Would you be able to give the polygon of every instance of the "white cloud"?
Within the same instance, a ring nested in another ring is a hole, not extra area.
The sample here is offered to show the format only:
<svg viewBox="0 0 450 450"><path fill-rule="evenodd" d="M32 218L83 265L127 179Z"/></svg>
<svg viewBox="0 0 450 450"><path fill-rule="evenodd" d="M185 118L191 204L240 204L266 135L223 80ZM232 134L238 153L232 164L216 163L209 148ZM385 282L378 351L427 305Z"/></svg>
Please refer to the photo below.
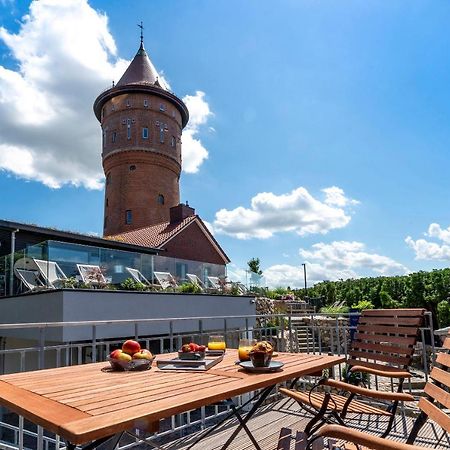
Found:
<svg viewBox="0 0 450 450"><path fill-rule="evenodd" d="M409 272L408 268L386 256L367 252L364 244L360 242L335 241L329 244L321 243L314 244L310 250L300 249L299 253L306 263L308 285L325 280L334 280L356 278L367 274L361 272L371 272L375 275L399 275ZM304 287L304 278L303 267L286 264L277 264L264 270L264 276L268 285L272 287L281 286Z"/></svg>
<svg viewBox="0 0 450 450"><path fill-rule="evenodd" d="M102 185L100 127L92 112L92 103L98 93L120 75L126 67L126 61L115 58L115 63L108 62L116 53L115 43L107 28L107 17L91 8L86 1L70 0L63 2L55 0L40 0L31 3L29 14L24 17L18 34L11 34L4 28L0 28L0 37L18 64L17 71L0 66L0 133L2 137L0 168L23 178L39 181L54 189L66 183L98 190ZM79 27L79 23L83 23L83 33Z"/></svg>
<svg viewBox="0 0 450 450"><path fill-rule="evenodd" d="M263 239L272 237L275 233L284 232L294 232L301 236L316 233L324 234L333 229L345 227L350 221L351 217L344 208L345 205L354 203L354 201L344 196L344 192L336 187L324 189L326 196L325 201L321 201L315 198L302 186L287 194L278 195L268 192L259 193L251 199L251 207L247 208L240 206L232 210L221 209L216 214L213 226L216 232L230 235L240 239L258 238ZM336 200L343 206L336 206Z"/></svg>
<svg viewBox="0 0 450 450"><path fill-rule="evenodd" d="M330 187L321 190L327 195L324 202L328 205L343 207L350 205L354 205L359 204L359 201L352 199L347 198L344 193L343 189L335 186Z"/></svg>
<svg viewBox="0 0 450 450"><path fill-rule="evenodd" d="M429 225L428 232L424 234L430 237L436 238L442 241L447 244L450 244L450 226L446 229L442 229L440 225L436 223L433 223Z"/></svg>
<svg viewBox="0 0 450 450"><path fill-rule="evenodd" d="M210 109L208 103L204 100L205 93L201 91L196 91L195 95L187 95L182 99L188 108L190 116L189 122L182 134L183 144L183 170L188 173L194 173L198 172L200 166L204 160L208 158L208 152L198 137L199 129L206 124L208 120L213 114Z"/></svg>
<svg viewBox="0 0 450 450"><path fill-rule="evenodd" d="M86 0L36 0L30 3L29 15L23 16L18 34L11 33L4 28L0 27L0 38L17 64L17 70L0 66L0 133L2 140L0 147L0 170L5 170L22 178L39 181L52 188L57 188L65 184L85 187L89 189L101 189L103 184L103 173L101 165L101 130L92 110L93 101L101 91L111 85L112 80L119 80L130 61L118 58L114 39L108 29L108 19L106 15L93 9ZM184 155L184 171L195 172L208 153L195 136L205 114L204 106L200 104L204 93L197 93L193 98L194 109L191 113L195 121L185 137L188 148ZM161 73L159 82L168 84Z"/></svg>
<svg viewBox="0 0 450 450"><path fill-rule="evenodd" d="M423 238L415 240L410 236L406 237L405 242L415 253L415 259L418 260L442 260L440 261L450 260L450 227L443 229L438 223L433 223L428 226L428 231L424 234L428 237L436 240L440 242L434 242Z"/></svg>

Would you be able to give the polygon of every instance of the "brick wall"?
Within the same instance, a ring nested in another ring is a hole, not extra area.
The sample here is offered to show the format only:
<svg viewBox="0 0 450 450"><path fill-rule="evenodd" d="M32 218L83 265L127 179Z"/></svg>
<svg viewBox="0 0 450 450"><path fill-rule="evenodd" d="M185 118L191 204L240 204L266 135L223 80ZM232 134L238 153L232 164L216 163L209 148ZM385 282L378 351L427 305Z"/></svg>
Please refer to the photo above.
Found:
<svg viewBox="0 0 450 450"><path fill-rule="evenodd" d="M224 265L225 262L195 221L165 245L167 251L159 253L163 256L178 258Z"/></svg>
<svg viewBox="0 0 450 450"><path fill-rule="evenodd" d="M177 108L169 101L150 93L126 93L118 95L107 101L103 107L101 121L103 136L103 166L106 178L104 215L105 219L104 230L105 236L121 233L170 220L169 208L179 204L179 180L181 169L181 115ZM126 223L126 212L131 210L131 223ZM148 131L148 136L142 135L145 127Z"/></svg>

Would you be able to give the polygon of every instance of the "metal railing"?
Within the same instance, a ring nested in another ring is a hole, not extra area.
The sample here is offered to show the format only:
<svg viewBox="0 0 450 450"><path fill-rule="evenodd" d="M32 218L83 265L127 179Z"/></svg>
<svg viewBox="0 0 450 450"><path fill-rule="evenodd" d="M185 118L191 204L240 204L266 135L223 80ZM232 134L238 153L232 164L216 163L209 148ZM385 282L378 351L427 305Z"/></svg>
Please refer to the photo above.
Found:
<svg viewBox="0 0 450 450"><path fill-rule="evenodd" d="M224 334L228 347L237 347L240 337L270 339L280 351L347 355L353 333L356 328L356 321L351 320L357 313L337 315L296 313L241 316L203 317L65 322L0 324L0 374L104 361L112 349L119 347L125 338L134 338L155 354L176 351L184 342L191 341L206 343L208 334ZM22 417L0 408L0 448L25 449L52 450L66 447L59 437L29 423ZM214 419L228 413L229 406L213 405L175 416L162 422L162 431L156 436L163 437L177 431L205 427ZM435 354L431 313L427 313L427 324L420 329L420 339L423 344L421 353L418 357L420 361L420 368L412 369L422 372L423 380L427 379ZM91 340L79 342L50 342L49 337L54 329L62 330L75 327L90 328ZM164 322L167 326L167 334L155 336L143 335L139 330L146 324ZM129 334L111 339L100 338L103 327L113 327L119 325L129 327ZM191 332L176 333L177 325L186 321L193 323ZM120 448L129 448L139 443L131 442ZM33 338L22 339L29 332L33 331ZM341 376L343 367L339 366L337 375ZM378 377L371 381L378 387ZM235 399L239 405L242 401L242 396ZM404 387L412 391L412 385ZM15 348L9 347L10 341ZM307 383L307 379L300 382Z"/></svg>

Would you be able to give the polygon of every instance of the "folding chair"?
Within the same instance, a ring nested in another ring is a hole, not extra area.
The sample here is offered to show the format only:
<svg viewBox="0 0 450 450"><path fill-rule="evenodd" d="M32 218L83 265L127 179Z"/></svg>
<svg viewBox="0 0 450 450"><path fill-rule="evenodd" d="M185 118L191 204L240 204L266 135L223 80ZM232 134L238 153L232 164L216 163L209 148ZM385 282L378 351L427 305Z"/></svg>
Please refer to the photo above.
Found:
<svg viewBox="0 0 450 450"><path fill-rule="evenodd" d="M356 333L352 342L348 360L347 381L355 374L362 373L388 378L392 380L398 379L397 392L384 392L328 378L323 378L308 392L300 392L283 388L279 391L296 400L302 408L313 416L305 429L305 434L310 435L326 422L336 422L342 425L346 425L347 415L351 413L355 415L369 414L377 416L388 416L387 428L382 435L384 437L389 433L394 423L395 415L399 402L404 401L414 401L413 397L409 394L402 392L404 380L411 377L408 368L412 358L419 331L424 319L425 309L387 309L385 310L366 310L361 313ZM387 408L373 406L355 399L358 396L375 399L382 402L389 402ZM338 393L323 392L318 390L318 386L327 386L338 391Z"/></svg>

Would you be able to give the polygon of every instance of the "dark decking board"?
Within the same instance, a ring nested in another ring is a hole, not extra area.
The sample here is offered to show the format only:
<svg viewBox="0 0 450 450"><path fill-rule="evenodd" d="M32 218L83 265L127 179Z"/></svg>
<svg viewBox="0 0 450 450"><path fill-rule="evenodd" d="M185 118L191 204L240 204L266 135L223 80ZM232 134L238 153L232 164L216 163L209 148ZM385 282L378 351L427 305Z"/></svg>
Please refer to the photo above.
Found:
<svg viewBox="0 0 450 450"><path fill-rule="evenodd" d="M310 418L299 410L297 404L292 401L280 408L285 402L285 399L262 408L260 413L250 420L249 427L259 443L263 450L276 450L280 431L282 427L290 428L294 431L303 429ZM217 431L199 443L193 450L219 450L237 425L237 421L232 419ZM428 422L421 431L415 443L428 448L433 448L442 433L441 428ZM395 429L391 432L390 439L397 441L405 441L405 437L411 428L414 421L413 418L398 415ZM199 435L196 433L191 435L171 441L163 446L165 450L185 450ZM231 450L255 450L245 432L241 432L230 447ZM450 449L450 439L446 436L436 448L440 450ZM354 427L363 430L367 425L367 417L362 421L353 423ZM376 421L371 421L371 429L377 429ZM379 418L381 428L384 419ZM294 450L293 439L291 445L291 450ZM149 448L143 446L138 448ZM371 434L376 434L373 430Z"/></svg>

